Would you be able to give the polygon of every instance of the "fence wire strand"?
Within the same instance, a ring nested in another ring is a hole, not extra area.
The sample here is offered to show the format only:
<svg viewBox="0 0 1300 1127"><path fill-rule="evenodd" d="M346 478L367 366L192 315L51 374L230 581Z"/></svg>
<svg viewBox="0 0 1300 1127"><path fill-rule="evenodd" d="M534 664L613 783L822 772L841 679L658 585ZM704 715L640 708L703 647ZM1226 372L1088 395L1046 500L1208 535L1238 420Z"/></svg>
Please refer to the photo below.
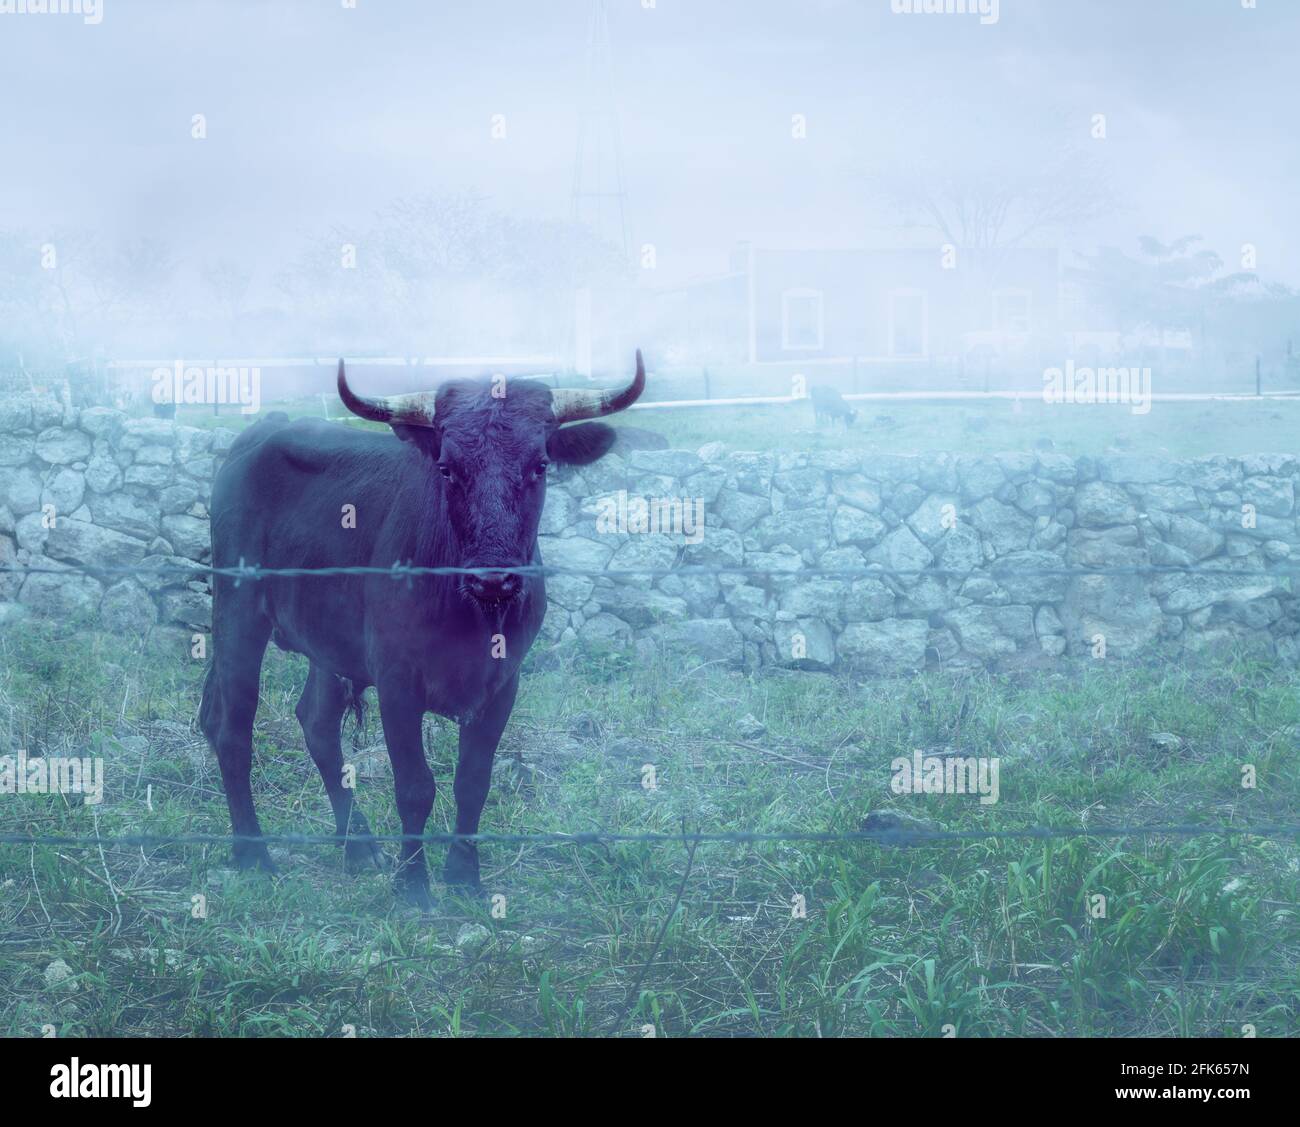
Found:
<svg viewBox="0 0 1300 1127"><path fill-rule="evenodd" d="M704 831L691 833L633 833L606 831L532 833L316 835L277 834L246 836L207 834L162 835L148 834L84 837L70 835L0 834L0 845L88 847L119 846L141 847L226 845L238 842L296 846L343 844L349 841L378 844L416 843L446 845L462 842L515 845L675 844L858 843L902 846L957 841L1178 836L1256 837L1300 840L1300 825L1204 826L1182 824L1161 826L1069 827L1038 826L1004 830L960 830L881 829L839 832ZM111 565L70 564L58 567L0 565L0 574L87 574L225 577L238 583L275 578L366 576L406 580L429 576L477 576L506 574L643 580L650 576L717 575L892 579L989 577L998 580L1026 577L1148 576L1206 574L1226 577L1291 576L1300 574L1300 564L1276 564L1266 569L1247 570L1201 565L1157 565L1029 567L999 566L997 561L967 569L803 566L785 568L722 564L685 564L669 567L594 569L539 564L471 567L419 566L398 562L390 566L265 567L241 561L236 567L199 564Z"/></svg>
<svg viewBox="0 0 1300 1127"><path fill-rule="evenodd" d="M1031 567L999 566L996 560L976 568L890 568L879 564L854 567L824 567L813 565L788 568L724 564L685 564L671 567L583 568L549 565L420 566L397 562L388 567L369 565L343 565L319 567L266 567L242 562L233 566L159 564L149 565L70 564L56 568L18 564L0 566L0 574L174 575L194 578L203 576L233 578L237 585L244 580L353 576L386 576L395 580L432 576L490 576L508 574L527 576L564 576L640 580L649 577L696 575L723 575L838 578L966 578L984 577L1010 579L1023 577L1146 576L1204 574L1228 577L1287 577L1300 575L1300 564L1276 564L1264 569L1239 569L1201 565L1150 565Z"/></svg>
<svg viewBox="0 0 1300 1127"><path fill-rule="evenodd" d="M1300 840L1300 824L1241 826L1175 824L1102 827L1064 827L1038 826L1009 829L936 830L887 828L852 831L703 831L682 833L598 831L530 833L457 833L334 835L288 834L237 835L229 834L190 834L172 835L138 834L93 837L70 835L0 834L0 845L85 847L256 844L296 846L337 845L353 842L368 844L395 844L415 841L427 845L449 845L459 843L522 845L676 844L855 843L906 845L951 841L1143 837L1164 836L1195 837L1210 836L1231 837L1244 836Z"/></svg>

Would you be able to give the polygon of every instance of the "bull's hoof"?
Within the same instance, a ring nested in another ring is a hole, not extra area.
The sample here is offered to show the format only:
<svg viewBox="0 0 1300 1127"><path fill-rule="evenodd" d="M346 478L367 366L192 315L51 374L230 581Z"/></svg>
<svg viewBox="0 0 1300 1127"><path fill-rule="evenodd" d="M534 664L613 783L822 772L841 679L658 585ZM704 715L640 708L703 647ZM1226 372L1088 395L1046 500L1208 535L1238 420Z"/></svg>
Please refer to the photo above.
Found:
<svg viewBox="0 0 1300 1127"><path fill-rule="evenodd" d="M417 909L423 913L430 913L434 911L436 903L430 892L427 881L415 881L400 879L394 885L396 895L399 902Z"/></svg>
<svg viewBox="0 0 1300 1127"><path fill-rule="evenodd" d="M262 872L274 876L279 876L279 869L272 859L265 845L253 845L237 846L234 851L234 861L238 869L243 872Z"/></svg>
<svg viewBox="0 0 1300 1127"><path fill-rule="evenodd" d="M476 891L480 888L479 862L476 850L468 850L453 844L447 855L442 874L444 883L455 888Z"/></svg>
<svg viewBox="0 0 1300 1127"><path fill-rule="evenodd" d="M389 868L389 860L387 856L376 842L348 840L344 844L344 859L345 871L351 874L358 874L377 871L382 872Z"/></svg>
<svg viewBox="0 0 1300 1127"><path fill-rule="evenodd" d="M482 886L477 879L450 880L444 877L447 893L451 896L461 898L473 898L479 896L482 891Z"/></svg>

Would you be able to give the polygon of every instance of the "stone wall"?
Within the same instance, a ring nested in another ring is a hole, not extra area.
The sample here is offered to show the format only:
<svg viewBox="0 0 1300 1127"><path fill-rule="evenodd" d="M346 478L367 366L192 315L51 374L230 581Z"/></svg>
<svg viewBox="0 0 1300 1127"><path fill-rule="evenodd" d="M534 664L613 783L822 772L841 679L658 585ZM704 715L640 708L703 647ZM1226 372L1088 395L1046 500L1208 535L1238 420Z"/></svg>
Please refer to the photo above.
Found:
<svg viewBox="0 0 1300 1127"><path fill-rule="evenodd" d="M540 534L547 565L628 573L610 577L551 576L543 646L583 644L641 654L656 647L680 648L702 661L900 672L929 663L1006 665L1098 650L1124 656L1154 645L1191 650L1240 644L1288 663L1300 658L1300 608L1291 571L1300 556L1296 498L1300 460L1296 455L1215 456L1182 463L1134 454L1078 459L1052 453L920 458L851 453L737 452L715 443L696 451L668 450L616 453L587 468L554 472ZM207 505L212 475L234 436L229 430L204 430L46 398L0 404L0 562L46 567L207 562ZM98 621L109 630L202 631L210 625L210 599L202 579L90 576L69 569L65 574L0 575L0 623L32 613ZM637 498L702 505L703 532L641 532L636 524ZM681 565L752 568L756 574L638 574ZM1033 573L1078 566L1121 570L1084 577ZM799 574L813 569L876 571L856 578ZM1162 574L1123 572L1153 566L1195 569Z"/></svg>
<svg viewBox="0 0 1300 1127"><path fill-rule="evenodd" d="M0 623L32 612L75 621L93 620L112 631L142 631L156 625L207 629L211 612L207 581L180 577L84 575L68 565L115 566L183 564L210 559L207 504L216 463L235 438L235 432L179 426L160 419L134 419L107 407L73 408L65 398L37 397L0 404L0 564L18 563L45 569L70 569L64 574L0 575Z"/></svg>

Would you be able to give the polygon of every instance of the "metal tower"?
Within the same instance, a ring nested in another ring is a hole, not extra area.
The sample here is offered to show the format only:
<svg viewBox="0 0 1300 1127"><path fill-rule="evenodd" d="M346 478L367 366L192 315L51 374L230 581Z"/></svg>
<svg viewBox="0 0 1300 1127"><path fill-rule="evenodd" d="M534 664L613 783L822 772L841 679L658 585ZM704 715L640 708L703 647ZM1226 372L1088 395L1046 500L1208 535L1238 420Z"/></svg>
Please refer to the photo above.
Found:
<svg viewBox="0 0 1300 1127"><path fill-rule="evenodd" d="M622 145L613 87L613 68L606 0L592 0L589 17L572 194L573 221L593 229L598 237L619 247L624 260L631 260L624 179Z"/></svg>

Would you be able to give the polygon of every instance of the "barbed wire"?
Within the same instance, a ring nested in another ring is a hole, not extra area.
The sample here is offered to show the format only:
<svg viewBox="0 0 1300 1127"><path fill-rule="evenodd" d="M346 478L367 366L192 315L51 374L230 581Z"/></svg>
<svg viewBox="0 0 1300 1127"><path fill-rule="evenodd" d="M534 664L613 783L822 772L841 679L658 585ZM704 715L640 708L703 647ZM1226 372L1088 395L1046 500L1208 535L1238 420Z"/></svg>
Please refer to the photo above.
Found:
<svg viewBox="0 0 1300 1127"><path fill-rule="evenodd" d="M0 844L82 847L121 846L216 845L238 842L289 845L336 845L349 841L390 844L415 841L431 844L466 842L519 845L629 843L668 844L793 842L810 843L866 843L904 845L948 841L1150 836L1247 836L1300 839L1300 824L1245 827L1183 825L1098 827L1029 827L1020 829L952 831L887 829L834 832L787 832L727 831L687 833L634 833L591 831L519 834L271 835L241 836L208 834L99 836L0 834ZM516 574L643 579L647 576L723 575L864 578L1078 578L1088 576L1143 576L1205 574L1240 579L1300 575L1300 565L1278 565L1265 570L1244 571L1204 565L1151 565L1032 567L999 566L996 560L975 568L892 568L879 565L848 567L801 566L795 569L725 564L687 564L670 567L596 569L546 565L460 567L395 564L390 567L357 565L275 568L241 562L235 567L195 564L118 565L0 566L0 573L218 576L241 582L275 578L366 576L406 579L425 576Z"/></svg>
<svg viewBox="0 0 1300 1127"><path fill-rule="evenodd" d="M365 844L395 844L409 842L444 845L462 842L515 845L571 844L578 845L637 843L647 844L768 843L863 843L901 845L948 841L1141 837L1160 836L1245 836L1300 840L1300 823L1236 827L1178 824L1093 827L1063 827L1039 826L1002 830L943 830L887 828L852 831L705 831L676 833L654 832L589 831L528 833L459 833L326 835L294 834L235 835L231 834L133 834L113 836L46 835L0 833L0 845L99 847L109 845L149 847L188 845L264 844L271 845L337 845L353 842Z"/></svg>
<svg viewBox="0 0 1300 1127"><path fill-rule="evenodd" d="M388 567L373 565L339 565L320 567L266 567L242 562L235 566L159 564L149 565L68 564L60 567L15 564L0 566L0 574L176 575L192 578L203 576L233 578L237 585L244 580L353 576L386 576L396 580L430 576L487 576L507 574L530 576L566 576L610 579L700 575L787 576L830 578L918 578L1027 577L1144 576L1202 574L1237 578L1291 576L1300 575L1300 564L1278 564L1257 571L1196 564L1034 567L1000 566L996 560L971 568L893 568L880 565L845 567L800 566L796 568L766 567L738 564L686 564L669 567L583 568L541 564L462 566L429 566L395 563Z"/></svg>

